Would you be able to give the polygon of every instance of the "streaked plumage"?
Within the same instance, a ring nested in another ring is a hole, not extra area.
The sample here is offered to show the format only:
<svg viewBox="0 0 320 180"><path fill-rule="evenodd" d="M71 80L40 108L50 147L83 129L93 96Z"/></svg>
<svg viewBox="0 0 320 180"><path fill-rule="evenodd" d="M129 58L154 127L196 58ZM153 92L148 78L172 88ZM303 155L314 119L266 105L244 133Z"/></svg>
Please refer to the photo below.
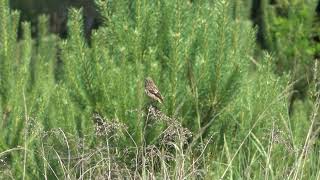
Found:
<svg viewBox="0 0 320 180"><path fill-rule="evenodd" d="M147 77L145 80L145 92L147 95L148 96L153 100L160 102L158 103L163 103L163 97L157 87L153 81L150 77Z"/></svg>

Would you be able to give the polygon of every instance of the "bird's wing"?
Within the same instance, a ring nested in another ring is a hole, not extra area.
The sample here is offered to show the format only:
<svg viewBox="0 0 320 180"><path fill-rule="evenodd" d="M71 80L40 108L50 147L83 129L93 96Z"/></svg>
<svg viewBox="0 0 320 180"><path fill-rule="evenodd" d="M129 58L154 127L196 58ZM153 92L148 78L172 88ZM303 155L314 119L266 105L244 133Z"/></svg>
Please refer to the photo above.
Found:
<svg viewBox="0 0 320 180"><path fill-rule="evenodd" d="M160 92L157 87L153 87L155 88L150 89L150 93L151 93L155 95L157 97L162 101L163 101L163 98Z"/></svg>

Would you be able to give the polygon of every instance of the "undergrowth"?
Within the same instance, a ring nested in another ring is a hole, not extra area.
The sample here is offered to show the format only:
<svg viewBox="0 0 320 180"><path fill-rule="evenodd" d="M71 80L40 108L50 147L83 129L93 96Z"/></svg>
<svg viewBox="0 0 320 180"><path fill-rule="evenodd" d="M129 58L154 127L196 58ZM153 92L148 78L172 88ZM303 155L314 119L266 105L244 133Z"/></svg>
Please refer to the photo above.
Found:
<svg viewBox="0 0 320 180"><path fill-rule="evenodd" d="M310 83L308 98L294 102L294 112L289 117L288 108L288 98L292 93L295 82L290 81L290 74L276 75L274 71L276 61L267 52L255 59L253 52L255 48L254 38L255 32L250 22L242 15L244 4L221 0L217 1L147 1L143 0L129 1L110 1L96 0L104 25L95 30L88 41L84 38L82 9L70 9L68 16L68 37L62 40L48 31L48 17L39 16L38 33L37 38L31 38L31 28L28 22L22 23L23 35L19 41L17 35L20 13L9 9L7 0L0 0L0 147L0 178L7 179L238 179L319 179L319 124L318 63L314 65L314 78ZM164 105L151 105L144 92L144 79L148 76L152 76L164 97Z"/></svg>

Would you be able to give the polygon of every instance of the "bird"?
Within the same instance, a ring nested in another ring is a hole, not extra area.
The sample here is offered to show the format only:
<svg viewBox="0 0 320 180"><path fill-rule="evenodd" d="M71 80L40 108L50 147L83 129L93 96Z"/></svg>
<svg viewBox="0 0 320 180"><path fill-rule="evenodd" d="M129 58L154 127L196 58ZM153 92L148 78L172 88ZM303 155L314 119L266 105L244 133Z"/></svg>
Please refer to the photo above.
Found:
<svg viewBox="0 0 320 180"><path fill-rule="evenodd" d="M162 104L163 102L163 97L151 77L146 77L145 80L145 93L148 94L146 95L152 99L152 100L157 101Z"/></svg>

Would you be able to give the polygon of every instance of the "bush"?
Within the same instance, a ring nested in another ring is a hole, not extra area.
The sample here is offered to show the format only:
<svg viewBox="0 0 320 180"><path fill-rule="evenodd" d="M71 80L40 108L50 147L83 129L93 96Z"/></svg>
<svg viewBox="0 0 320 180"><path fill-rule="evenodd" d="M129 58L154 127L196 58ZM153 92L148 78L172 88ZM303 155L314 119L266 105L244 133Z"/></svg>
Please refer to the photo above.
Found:
<svg viewBox="0 0 320 180"><path fill-rule="evenodd" d="M254 32L250 23L235 10L243 5L225 1L203 1L199 2L169 1L150 2L146 1L96 1L104 21L103 26L93 32L89 42L84 39L82 9L69 9L68 36L65 40L48 33L48 18L44 16L39 17L39 38L31 39L30 23L23 23L23 38L19 41L16 36L19 17L19 13L8 9L7 0L0 0L0 28L2 32L0 39L1 72L0 99L1 125L3 129L0 133L0 164L1 177L22 179L61 178L69 179L82 178L138 178L144 179L164 177L172 179L194 178L252 178L264 176L273 178L302 176L311 178L319 175L305 170L311 167L318 173L316 149L309 154L298 148L300 144L307 148L313 148L311 132L316 132L311 122L309 131L300 131L296 135L296 128L291 129L287 101L291 88L288 75L276 76L273 72L275 60L266 53L257 63L252 56L255 47L254 40ZM152 76L164 97L164 105L157 105L149 102L144 96L144 78L148 76ZM250 65L250 61L256 62L256 71ZM277 161L280 157L287 161Z"/></svg>

